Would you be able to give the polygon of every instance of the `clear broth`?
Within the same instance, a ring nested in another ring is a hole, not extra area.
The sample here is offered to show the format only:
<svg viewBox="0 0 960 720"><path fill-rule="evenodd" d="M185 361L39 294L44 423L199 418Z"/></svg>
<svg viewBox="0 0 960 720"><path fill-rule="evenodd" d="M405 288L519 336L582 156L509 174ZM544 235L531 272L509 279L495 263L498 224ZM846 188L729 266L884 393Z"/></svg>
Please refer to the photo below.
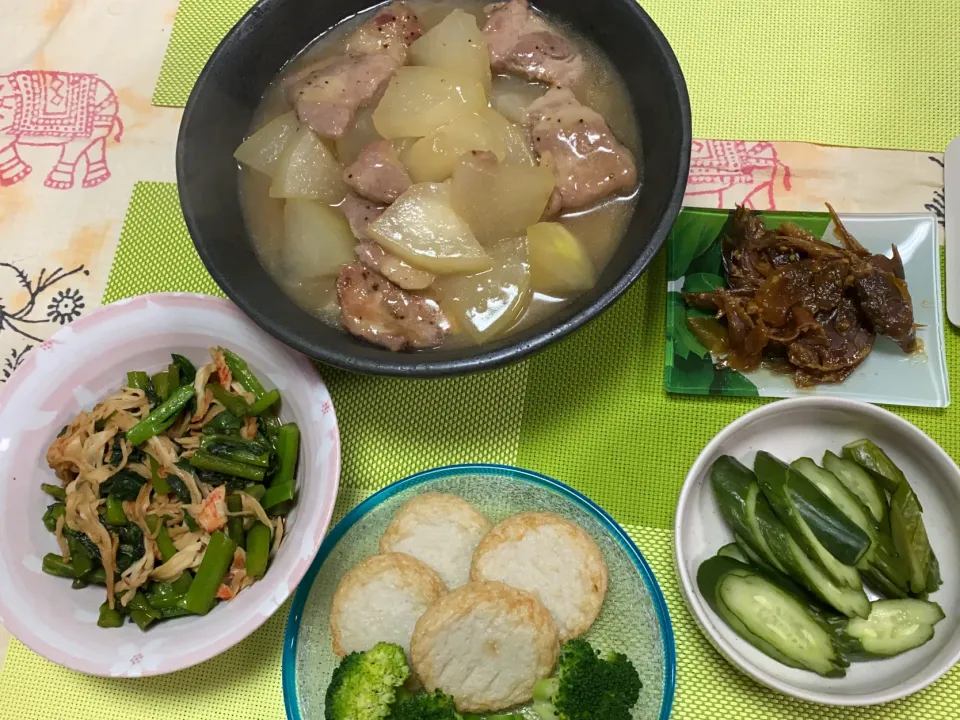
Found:
<svg viewBox="0 0 960 720"><path fill-rule="evenodd" d="M632 215L636 196L643 183L643 168L639 130L625 85L610 61L599 48L568 27L551 19L551 23L581 51L587 71L575 92L581 102L602 114L615 135L633 154L636 160L639 182L632 194L614 196L586 210L563 214L556 219L569 229L585 246L599 276L620 242ZM281 262L281 250L284 237L283 212L284 200L269 198L270 177L240 165L239 185L241 206L254 249L268 273L297 304L323 321L340 328L339 311L334 278L302 281ZM307 64L342 53L345 39L378 9L378 5L345 20L319 37L287 64L267 89L254 115L251 132L291 109L280 89L280 80ZM475 16L481 28L487 19L482 9L489 3L480 0L408 0L427 31L454 10L460 9ZM508 335L543 320L569 303L575 296L556 297L535 293L523 314L503 335ZM529 93L534 97L547 91L547 86L528 83L511 76L495 76L490 94L491 104L495 107L498 93L509 91ZM448 348L474 344L466 333L453 331L441 347Z"/></svg>

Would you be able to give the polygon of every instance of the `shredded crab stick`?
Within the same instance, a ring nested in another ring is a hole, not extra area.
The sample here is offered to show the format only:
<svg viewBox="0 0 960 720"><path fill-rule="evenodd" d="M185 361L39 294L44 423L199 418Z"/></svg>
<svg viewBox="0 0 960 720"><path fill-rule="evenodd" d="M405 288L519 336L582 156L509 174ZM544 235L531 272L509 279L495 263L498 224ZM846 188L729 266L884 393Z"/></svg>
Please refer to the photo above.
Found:
<svg viewBox="0 0 960 720"><path fill-rule="evenodd" d="M102 585L107 593L96 623L102 628L120 627L128 620L144 630L165 619L209 612L218 601L228 601L264 576L284 537L283 515L293 506L300 429L279 421L280 391L266 389L244 360L228 349L210 348L211 361L197 368L187 357L174 354L166 368L152 375L138 369L126 373L125 386L70 422L50 445L46 457L60 484L43 483L40 489L52 502L43 514L43 524L54 536L59 550L43 557L42 569L49 575L70 579L74 588Z"/></svg>

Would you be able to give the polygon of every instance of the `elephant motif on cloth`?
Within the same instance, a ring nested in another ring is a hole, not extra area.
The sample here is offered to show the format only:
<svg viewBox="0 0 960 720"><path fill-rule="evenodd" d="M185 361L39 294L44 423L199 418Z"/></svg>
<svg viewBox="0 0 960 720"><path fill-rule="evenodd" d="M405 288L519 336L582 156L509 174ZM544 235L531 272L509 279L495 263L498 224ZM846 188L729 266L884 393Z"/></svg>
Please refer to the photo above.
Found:
<svg viewBox="0 0 960 720"><path fill-rule="evenodd" d="M80 160L86 161L81 183L84 188L92 188L108 180L111 175L106 156L106 139L112 136L119 142L124 131L116 95L107 82L93 74L37 70L22 70L0 76L0 187L13 185L25 179L34 169L21 158L17 148L24 146L60 146L60 156L43 183L48 187L66 191L74 186Z"/></svg>

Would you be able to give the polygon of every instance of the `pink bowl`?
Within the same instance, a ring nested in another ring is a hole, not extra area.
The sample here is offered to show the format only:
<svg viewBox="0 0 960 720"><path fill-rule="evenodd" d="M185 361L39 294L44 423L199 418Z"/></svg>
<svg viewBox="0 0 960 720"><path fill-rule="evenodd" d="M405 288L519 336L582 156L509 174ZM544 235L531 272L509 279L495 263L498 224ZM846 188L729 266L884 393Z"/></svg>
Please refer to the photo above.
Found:
<svg viewBox="0 0 960 720"><path fill-rule="evenodd" d="M263 332L228 301L201 295L172 293L142 296L112 304L65 327L33 351L0 391L0 622L25 645L53 662L84 673L103 676L146 676L173 672L201 662L223 652L253 632L283 604L309 567L330 524L339 485L340 451L338 427L329 392L312 363ZM157 371L169 364L171 351L182 354L201 365L211 345L221 345L241 354L266 386L281 390L283 421L296 421L302 431L297 506L290 515L286 537L264 578L227 603L221 603L206 616L167 620L144 633L131 623L115 630L96 627L98 608L105 598L101 587L72 590L69 581L42 573L42 555L58 551L54 536L45 529L40 519L49 500L39 486L54 477L44 458L52 438L82 409L88 409L123 383L127 370Z"/></svg>

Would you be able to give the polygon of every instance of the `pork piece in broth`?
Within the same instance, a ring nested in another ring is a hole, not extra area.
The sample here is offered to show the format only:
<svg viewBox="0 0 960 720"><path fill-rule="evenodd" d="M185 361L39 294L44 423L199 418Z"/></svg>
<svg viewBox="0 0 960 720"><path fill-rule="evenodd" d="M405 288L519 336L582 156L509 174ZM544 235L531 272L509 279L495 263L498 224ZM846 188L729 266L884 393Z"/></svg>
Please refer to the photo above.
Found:
<svg viewBox="0 0 960 720"><path fill-rule="evenodd" d="M395 58L385 52L369 54L348 54L329 59L319 64L306 74L300 73L297 81L290 84L289 96L301 121L322 137L339 138L348 130L359 108L370 102L399 66Z"/></svg>
<svg viewBox="0 0 960 720"><path fill-rule="evenodd" d="M436 277L432 274L415 268L388 252L373 240L356 245L355 251L358 258L364 265L378 272L403 289L410 290L423 290L430 286Z"/></svg>
<svg viewBox="0 0 960 720"><path fill-rule="evenodd" d="M574 209L586 207L611 194L636 187L637 181L637 168L632 154L614 136L603 117L592 109L581 104L570 90L553 88L529 106L527 119L533 144L542 165L550 166L554 171L562 209ZM548 206L548 210L556 210L556 198Z"/></svg>
<svg viewBox="0 0 960 720"><path fill-rule="evenodd" d="M437 347L442 344L450 324L435 301L403 290L383 276L359 263L342 266L337 281L337 289L341 310L341 320L348 331L371 342L395 351L407 348L421 349Z"/></svg>
<svg viewBox="0 0 960 720"><path fill-rule="evenodd" d="M348 38L346 44L346 52L366 54L383 51L392 56L400 66L406 62L409 46L423 34L424 28L416 15L405 2L395 2L380 10Z"/></svg>
<svg viewBox="0 0 960 720"><path fill-rule="evenodd" d="M363 241L368 239L366 232L367 226L385 212L386 205L366 199L352 193L348 193L341 207L346 217L352 233L358 240Z"/></svg>
<svg viewBox="0 0 960 720"><path fill-rule="evenodd" d="M399 1L382 9L347 39L345 46L346 53L308 66L286 78L283 83L301 121L323 137L341 138L354 120L357 109L369 103L398 68L406 62L409 45L422 35L423 29L418 18L405 3Z"/></svg>
<svg viewBox="0 0 960 720"><path fill-rule="evenodd" d="M497 73L515 74L534 81L563 86L576 84L583 75L584 61L578 50L567 40L557 33L539 16L531 11L526 0L509 0L509 2L497 3L485 7L489 17L483 29L483 36L489 51L492 70Z"/></svg>
<svg viewBox="0 0 960 720"><path fill-rule="evenodd" d="M359 195L376 202L391 203L411 186L411 179L398 154L389 140L379 140L366 145L361 151L356 160L345 169L343 174L344 182Z"/></svg>

